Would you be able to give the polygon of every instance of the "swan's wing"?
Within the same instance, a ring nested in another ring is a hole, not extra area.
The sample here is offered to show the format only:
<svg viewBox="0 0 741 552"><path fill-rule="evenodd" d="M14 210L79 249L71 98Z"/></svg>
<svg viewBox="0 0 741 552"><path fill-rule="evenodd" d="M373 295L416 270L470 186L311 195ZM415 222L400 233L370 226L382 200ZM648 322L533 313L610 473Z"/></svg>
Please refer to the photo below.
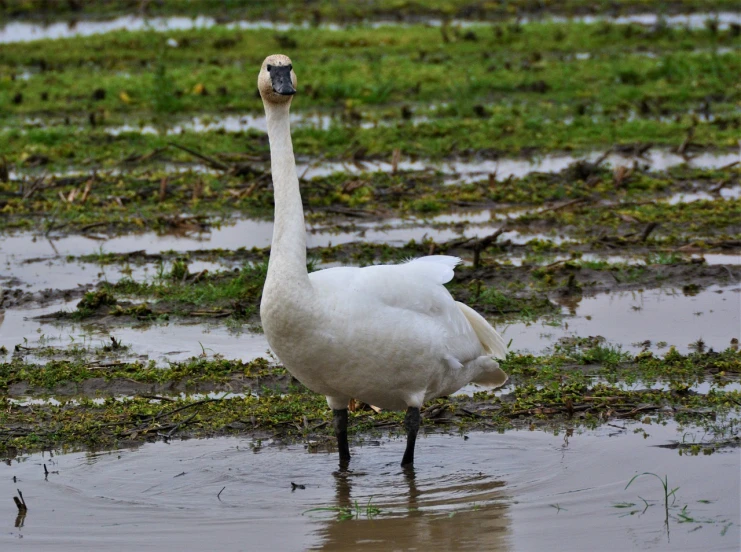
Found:
<svg viewBox="0 0 741 552"><path fill-rule="evenodd" d="M452 307L454 300L443 285L453 278L453 269L461 260L451 256L429 256L395 265L374 265L360 268L354 267L340 267L321 270L310 274L310 281L319 292L326 291L322 298L325 301L339 301L342 306L362 305L367 307L373 304L411 311L432 316L440 314L443 307Z"/></svg>
<svg viewBox="0 0 741 552"><path fill-rule="evenodd" d="M452 279L454 267L461 262L459 258L450 256L427 256L397 265L376 265L360 268L344 267L327 269L310 274L310 279L328 308L366 319L370 316L379 316L393 322L402 320L421 332L427 332L430 339L441 341L448 357L464 363L478 356L483 350L497 356L503 356L500 346L493 346L495 338L491 337L491 332L502 340L483 318L477 319L462 309L443 285Z"/></svg>

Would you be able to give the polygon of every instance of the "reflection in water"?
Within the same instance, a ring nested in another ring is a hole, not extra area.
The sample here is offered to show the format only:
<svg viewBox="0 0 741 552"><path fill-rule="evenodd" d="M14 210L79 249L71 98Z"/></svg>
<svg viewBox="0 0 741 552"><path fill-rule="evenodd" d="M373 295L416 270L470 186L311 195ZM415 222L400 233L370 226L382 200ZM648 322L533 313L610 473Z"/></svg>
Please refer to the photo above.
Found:
<svg viewBox="0 0 741 552"><path fill-rule="evenodd" d="M465 475L459 473L438 478L418 478L414 468L394 468L391 482L375 491L384 495L381 502L366 494L373 490L358 484L359 491L353 492L353 482L369 475L341 469L335 472L335 501L337 509L350 510L355 517L351 520L339 521L334 518L327 520L318 533L323 543L314 550L351 550L370 551L393 550L507 550L507 539L509 533L508 502L503 490L506 483L500 480L494 480L481 472ZM369 507L379 510L374 516Z"/></svg>

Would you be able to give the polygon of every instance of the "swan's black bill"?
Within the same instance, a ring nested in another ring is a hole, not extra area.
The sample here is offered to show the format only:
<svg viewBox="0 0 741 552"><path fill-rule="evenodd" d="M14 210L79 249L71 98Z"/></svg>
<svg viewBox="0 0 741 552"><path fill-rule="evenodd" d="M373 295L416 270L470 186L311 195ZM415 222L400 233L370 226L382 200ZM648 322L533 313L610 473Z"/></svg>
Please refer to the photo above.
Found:
<svg viewBox="0 0 741 552"><path fill-rule="evenodd" d="M273 90L278 94L283 95L294 95L296 91L292 84L291 75L291 66L270 66L268 70L269 70Z"/></svg>

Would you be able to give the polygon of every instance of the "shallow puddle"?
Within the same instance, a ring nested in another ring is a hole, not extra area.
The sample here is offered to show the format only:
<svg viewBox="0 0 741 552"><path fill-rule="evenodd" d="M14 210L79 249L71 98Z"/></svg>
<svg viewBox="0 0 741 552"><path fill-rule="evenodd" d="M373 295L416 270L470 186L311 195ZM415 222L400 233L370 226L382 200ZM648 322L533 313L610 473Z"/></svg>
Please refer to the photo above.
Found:
<svg viewBox="0 0 741 552"><path fill-rule="evenodd" d="M8 550L32 547L65 550L135 549L142 550L244 550L246 542L252 550L545 550L557 542L569 542L570 550L736 550L739 540L739 483L741 460L738 450L694 457L656 446L683 439L683 432L674 424L641 426L650 436L633 433L634 424L564 436L540 432L470 433L464 436L429 435L418 438L415 471L405 473L397 466L405 444L397 438L354 444L350 471L338 472L335 453L309 453L303 445L279 446L234 438L157 443L109 452L29 456L0 466L0 496L11 497L20 488L29 509L25 518L18 519L11 499L0 504L0 546ZM625 489L632 476L649 469L667 476L672 487L679 487L666 524L662 489L657 480L644 476ZM681 512L695 521L682 523ZM44 478L44 463L51 474ZM302 486L292 491L292 482Z"/></svg>
<svg viewBox="0 0 741 552"><path fill-rule="evenodd" d="M167 17L146 17L130 15L106 20L95 20L67 21L48 23L34 23L23 21L6 22L0 29L0 43L24 42L43 39L55 39L94 35L123 30L134 31L156 31L160 32L210 28L220 24L214 18L206 16L188 17L179 16ZM737 24L741 23L741 14L734 12L700 13L667 16L654 13L634 14L616 17L594 16L565 17L555 16L543 18L537 17L520 19L524 23L543 20L558 22L570 21L591 24L605 21L619 24L634 23L649 26L655 26L660 23L672 27L703 28L708 20L717 20L719 30L727 28L733 23ZM308 23L297 25L288 23L263 20L254 21L238 21L222 24L226 27L249 30L260 29L270 29L278 31L311 27ZM374 21L366 24L370 27L401 26L420 23L434 26L442 26L442 20L431 18L420 18L409 22L385 21ZM454 20L449 22L453 26L469 27L482 25L481 21ZM336 24L323 24L319 27L328 30L337 30L344 27ZM174 39L167 44L174 49L179 46Z"/></svg>
<svg viewBox="0 0 741 552"><path fill-rule="evenodd" d="M673 205L681 203L688 203L696 201L710 201L739 199L741 196L741 186L735 186L727 188L722 188L717 195L714 195L704 191L699 191L681 192L674 194L667 199L668 203Z"/></svg>
<svg viewBox="0 0 741 552"><path fill-rule="evenodd" d="M447 175L451 184L472 182L484 179L493 174L497 182L511 178L521 178L535 172L550 173L558 173L577 161L594 162L603 156L604 151L594 151L582 155L550 154L532 158L514 158L466 160L453 160L437 163L426 160L403 160L398 163L397 170L410 171L435 170ZM684 164L693 167L706 169L721 168L738 161L741 157L737 152L720 153L716 152L704 152L687 158L665 150L653 149L641 156L610 154L603 161L606 166L632 166L634 162L656 171L661 171ZM382 161L365 161L356 163L298 160L297 171L305 180L340 172L354 174L365 172L391 172L393 168L392 162Z"/></svg>
<svg viewBox="0 0 741 552"><path fill-rule="evenodd" d="M85 323L61 324L40 321L33 318L63 310L74 311L78 300L68 302L37 309L8 309L4 314L0 314L0 347L5 346L10 352L18 344L32 348L42 346L64 347L73 345L94 348L110 343L110 336L114 337L130 350L122 353L122 358L157 361L158 365L204 355L210 358L218 354L228 359L248 361L268 355L269 348L263 333L231 332L222 321L201 324L151 323L106 325ZM44 360L34 357L32 353L28 356L29 361Z"/></svg>
<svg viewBox="0 0 741 552"><path fill-rule="evenodd" d="M265 114L259 114L196 116L189 119L177 120L158 126L146 123L140 124L129 123L98 127L113 136L125 133L177 135L187 132L200 133L222 131L235 133L251 130L267 132L267 128ZM292 114L291 124L295 127L310 127L325 130L329 129L333 122L337 119L328 114L296 112ZM26 119L22 126L26 128L49 128L56 124L69 126L69 122L62 119L55 121L47 119ZM90 126L76 126L79 132L90 130ZM8 130L18 128L12 125L1 130Z"/></svg>
<svg viewBox="0 0 741 552"><path fill-rule="evenodd" d="M530 324L522 322L497 327L507 342L511 339L511 349L539 353L564 337L602 336L612 345L634 353L642 350L647 340L651 342L651 349L660 353L667 351L669 346L674 345L681 352L688 353L690 344L702 338L707 347L719 351L729 347L731 339L741 337L741 290L738 286L730 287L711 286L693 296L685 295L679 290L669 289L607 293L581 297L571 297L563 302L563 318L550 322L541 320Z"/></svg>
<svg viewBox="0 0 741 552"><path fill-rule="evenodd" d="M673 345L683 354L691 350L691 344L702 338L707 347L719 351L727 348L732 338L741 336L741 293L739 287L711 286L693 296L684 295L680 290L670 289L606 293L573 297L563 301L561 315L532 322L494 323L512 351L540 354L553 347L563 337L603 336L610 345L634 353L643 350L649 340L651 350L663 355ZM18 344L32 348L45 345L63 347L75 344L93 348L108 344L111 335L132 349L122 356L129 359L154 360L159 364L186 359L203 354L209 357L218 354L230 359L250 360L267 355L269 348L263 333L233 332L221 321L198 324L157 323L125 324L106 326L98 324L64 324L34 320L35 317L65 309L74 311L77 300L43 308L22 310L10 309L0 316L0 345L11 351Z"/></svg>
<svg viewBox="0 0 741 552"><path fill-rule="evenodd" d="M304 181L337 173L352 174L401 171L437 171L443 174L449 184L471 183L492 177L497 181L503 181L509 178L521 178L533 173L557 173L578 161L594 162L604 156L604 151L592 151L580 155L550 154L528 158L477 159L472 160L454 159L440 161L404 159L398 162L395 169L391 161L378 160L350 161L331 161L301 158L297 160L297 174ZM741 161L741 155L737 152L703 152L686 158L666 150L653 149L640 156L610 154L602 160L605 166L632 166L635 162L649 170L660 171L684 164L698 169L719 169ZM157 166L159 170L174 173L192 172L220 174L220 172L206 165L165 163ZM63 177L84 174L79 168L72 167L66 170L44 171L45 176ZM38 171L23 171L9 170L9 179L14 180L23 179L25 175L38 174ZM104 171L112 176L127 171L119 168ZM267 171L268 166L255 163Z"/></svg>
<svg viewBox="0 0 741 552"><path fill-rule="evenodd" d="M143 250L150 254L170 250L183 252L197 250L252 248L264 248L269 246L272 236L273 222L268 220L248 219L237 219L205 232L192 232L185 234L159 234L152 232L114 236L99 234L88 236L75 235L42 237L26 232L0 236L0 269L4 275L8 276L16 272L14 265L28 259L56 259L71 256L93 255L97 253L124 253ZM435 228L428 225L436 219L402 219L396 218L367 223L350 225L351 230L339 230L335 227L308 225L307 244L309 248L337 245L358 241L402 245L412 240L420 241L431 239L439 243L458 238L472 238L488 236L497 228L487 224L469 225L465 228L447 227ZM514 243L525 243L533 239L549 240L555 243L563 243L567 238L553 235L511 231L502 235L502 240L510 240ZM479 215L493 221L506 218L512 211L497 211L488 209Z"/></svg>
<svg viewBox="0 0 741 552"><path fill-rule="evenodd" d="M36 260L31 256L32 263L20 253L9 255L0 253L0 261L5 260L4 264L0 263L0 287L10 281L13 287L17 287L29 292L38 292L44 290L68 290L89 284L96 284L102 282L117 282L126 276L138 281L154 278L160 267L156 264L142 266L134 264L129 266L122 264L97 264L81 262L69 262L57 256L42 257ZM227 267L216 262L192 261L187 264L191 275L205 270L211 272L225 269ZM168 262L164 266L165 270L170 270L171 266Z"/></svg>

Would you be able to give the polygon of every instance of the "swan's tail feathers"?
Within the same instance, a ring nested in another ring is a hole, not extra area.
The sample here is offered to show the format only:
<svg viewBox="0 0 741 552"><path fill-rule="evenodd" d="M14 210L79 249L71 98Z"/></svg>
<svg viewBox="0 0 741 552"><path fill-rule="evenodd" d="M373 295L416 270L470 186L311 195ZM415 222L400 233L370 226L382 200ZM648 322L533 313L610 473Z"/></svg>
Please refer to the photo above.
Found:
<svg viewBox="0 0 741 552"><path fill-rule="evenodd" d="M508 378L507 374L500 368L497 362L488 356L482 356L474 361L480 370L480 375L475 378L473 382L486 388L491 389L497 388L503 386L506 382Z"/></svg>
<svg viewBox="0 0 741 552"><path fill-rule="evenodd" d="M474 330L485 351L496 358L502 359L506 358L507 351L507 347L503 339L495 329L478 313L463 303L456 302L460 309Z"/></svg>
<svg viewBox="0 0 741 552"><path fill-rule="evenodd" d="M413 270L419 275L440 284L448 283L454 277L454 268L461 262L461 258L445 255L433 255L410 260L405 264L409 269Z"/></svg>

